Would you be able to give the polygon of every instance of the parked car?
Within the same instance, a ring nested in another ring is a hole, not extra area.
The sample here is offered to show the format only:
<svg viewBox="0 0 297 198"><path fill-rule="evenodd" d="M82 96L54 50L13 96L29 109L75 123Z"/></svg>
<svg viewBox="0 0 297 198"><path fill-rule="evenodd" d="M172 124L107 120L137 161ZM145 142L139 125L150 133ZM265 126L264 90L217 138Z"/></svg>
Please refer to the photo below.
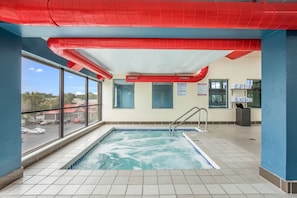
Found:
<svg viewBox="0 0 297 198"><path fill-rule="evenodd" d="M21 127L21 132L24 133L29 133L27 132L31 130L25 127Z"/></svg>
<svg viewBox="0 0 297 198"><path fill-rule="evenodd" d="M35 128L31 130L30 133L39 134L43 134L46 130L42 128Z"/></svg>
<svg viewBox="0 0 297 198"><path fill-rule="evenodd" d="M52 123L52 121L47 120L43 120L45 121L40 122L40 125L47 125Z"/></svg>
<svg viewBox="0 0 297 198"><path fill-rule="evenodd" d="M25 127L21 127L21 132L27 134L41 134L45 133L46 130L42 128L39 128L29 129Z"/></svg>
<svg viewBox="0 0 297 198"><path fill-rule="evenodd" d="M74 118L73 121L75 123L80 123L81 122L80 118Z"/></svg>

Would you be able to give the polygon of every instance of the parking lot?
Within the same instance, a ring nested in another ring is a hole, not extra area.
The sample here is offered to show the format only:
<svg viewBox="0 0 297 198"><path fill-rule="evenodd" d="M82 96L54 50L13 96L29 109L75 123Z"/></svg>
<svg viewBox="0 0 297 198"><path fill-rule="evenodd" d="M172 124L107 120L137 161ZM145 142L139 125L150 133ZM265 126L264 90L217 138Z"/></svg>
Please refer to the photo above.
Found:
<svg viewBox="0 0 297 198"><path fill-rule="evenodd" d="M59 138L60 137L59 132L59 124L57 124L51 123L53 124L44 125L36 124L32 124L24 126L23 128L29 129L31 131L37 128L46 130L44 132L38 133L27 132L27 133L22 132L22 153L25 153L33 149L50 142ZM72 133L72 132L85 126L85 124L75 123L66 123L68 124L64 124L64 131L65 135Z"/></svg>

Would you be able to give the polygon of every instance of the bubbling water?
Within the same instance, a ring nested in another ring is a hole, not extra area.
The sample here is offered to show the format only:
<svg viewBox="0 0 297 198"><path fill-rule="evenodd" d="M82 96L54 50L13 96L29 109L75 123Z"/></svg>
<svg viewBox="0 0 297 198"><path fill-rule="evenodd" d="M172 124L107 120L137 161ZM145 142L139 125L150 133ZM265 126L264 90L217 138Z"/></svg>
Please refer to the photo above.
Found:
<svg viewBox="0 0 297 198"><path fill-rule="evenodd" d="M79 162L72 166L72 169L88 169L111 170L138 170L136 169L147 170L174 169L211 169L213 168L207 160L195 150L193 146L185 139L182 133L176 132L173 138L168 131L136 131L114 131L105 138L98 144L86 155Z"/></svg>

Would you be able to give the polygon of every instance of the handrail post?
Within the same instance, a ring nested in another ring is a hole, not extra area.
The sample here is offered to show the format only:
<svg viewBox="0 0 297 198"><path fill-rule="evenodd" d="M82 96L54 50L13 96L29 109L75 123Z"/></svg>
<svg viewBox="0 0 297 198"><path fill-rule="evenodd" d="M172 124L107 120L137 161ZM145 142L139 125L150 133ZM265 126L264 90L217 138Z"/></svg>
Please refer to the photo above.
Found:
<svg viewBox="0 0 297 198"><path fill-rule="evenodd" d="M169 127L170 135L174 135L174 132L177 127L181 125L186 121L192 117L196 114L198 113L198 130L200 127L201 115L201 110L204 110L206 115L205 120L205 130L203 131L207 132L208 113L208 111L204 108L193 107L185 113L179 117L174 121L170 123ZM189 116L186 117L184 117L190 113L191 113ZM194 113L193 110L196 109L196 110ZM183 119L181 122L180 120L183 118ZM173 126L174 125L176 126Z"/></svg>
<svg viewBox="0 0 297 198"><path fill-rule="evenodd" d="M205 127L204 132L207 132L208 122L208 112L205 108L201 108L200 110L204 110L205 112ZM199 115L200 116L200 113L199 111ZM199 119L201 118L199 117ZM200 126L199 125L199 127L200 127Z"/></svg>
<svg viewBox="0 0 297 198"><path fill-rule="evenodd" d="M198 130L200 127L200 115L201 111L199 109L198 118Z"/></svg>
<svg viewBox="0 0 297 198"><path fill-rule="evenodd" d="M208 126L208 112L205 108L206 113L206 117L205 126L205 132L208 132L207 128Z"/></svg>

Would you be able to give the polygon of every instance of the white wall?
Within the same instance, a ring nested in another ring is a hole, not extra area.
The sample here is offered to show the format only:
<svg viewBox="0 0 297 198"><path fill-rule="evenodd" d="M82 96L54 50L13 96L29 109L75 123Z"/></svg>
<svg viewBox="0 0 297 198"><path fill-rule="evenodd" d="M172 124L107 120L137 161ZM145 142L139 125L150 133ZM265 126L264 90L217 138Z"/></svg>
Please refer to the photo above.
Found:
<svg viewBox="0 0 297 198"><path fill-rule="evenodd" d="M103 104L103 121L170 121L174 120L189 109L195 106L207 109L209 113L209 121L235 121L235 104L232 108L231 99L231 84L240 83L245 84L247 79L261 79L261 52L253 52L235 60L231 60L227 58L224 58L210 65L207 76L201 81L198 83L208 83L209 79L228 79L229 87L228 93L229 97L229 109L208 109L208 93L207 96L197 96L197 83L187 83L187 96L177 96L177 83L174 83L173 97L173 109L152 109L152 83L135 83L135 109L113 109L113 80L105 80L102 85L103 89L103 96L102 100ZM253 108L251 110L251 121L261 121L261 109ZM125 79L125 75L117 75L112 79ZM197 120L197 117L191 120Z"/></svg>

